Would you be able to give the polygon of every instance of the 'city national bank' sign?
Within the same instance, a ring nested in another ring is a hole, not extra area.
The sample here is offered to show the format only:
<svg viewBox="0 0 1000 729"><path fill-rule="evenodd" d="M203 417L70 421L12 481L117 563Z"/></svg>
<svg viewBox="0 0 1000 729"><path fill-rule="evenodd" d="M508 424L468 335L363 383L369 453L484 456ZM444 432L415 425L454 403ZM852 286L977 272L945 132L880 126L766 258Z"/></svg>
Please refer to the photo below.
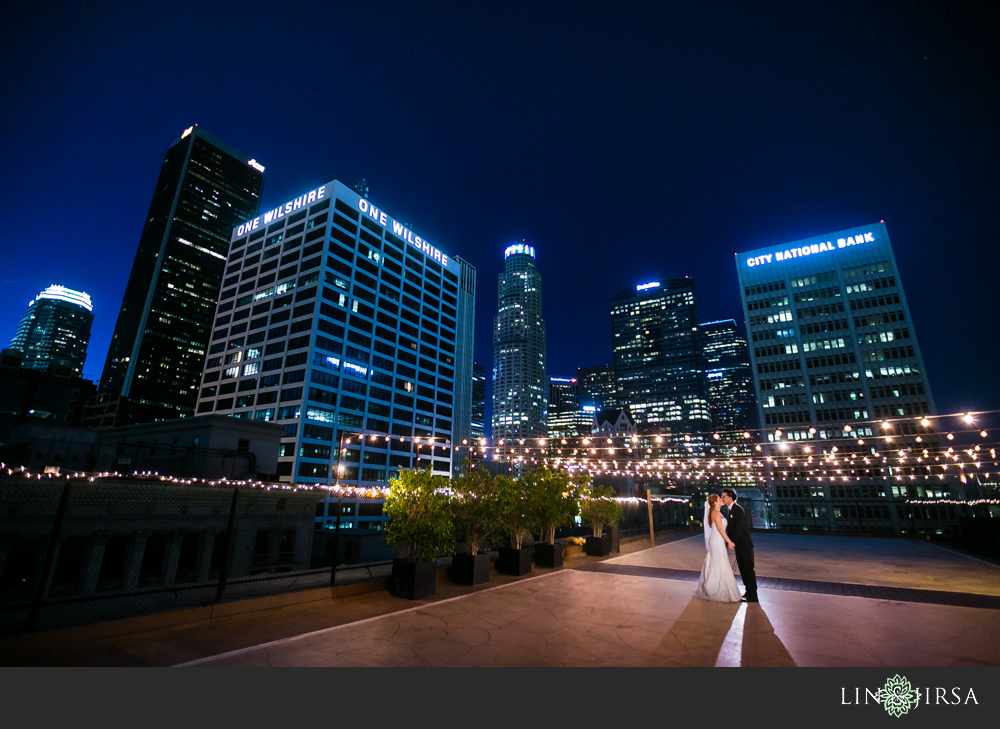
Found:
<svg viewBox="0 0 1000 729"><path fill-rule="evenodd" d="M829 241L794 247L770 254L760 255L746 259L746 266L753 267L769 264L773 262L779 262L845 248L875 241L873 232L867 232L863 234L836 239L836 245Z"/></svg>

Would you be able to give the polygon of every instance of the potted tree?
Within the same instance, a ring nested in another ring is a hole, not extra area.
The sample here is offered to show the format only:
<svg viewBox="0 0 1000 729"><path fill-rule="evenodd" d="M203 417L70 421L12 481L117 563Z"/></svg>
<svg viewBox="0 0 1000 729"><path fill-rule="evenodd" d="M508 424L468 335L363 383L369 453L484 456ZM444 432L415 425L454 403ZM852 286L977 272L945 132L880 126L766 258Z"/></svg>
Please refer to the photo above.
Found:
<svg viewBox="0 0 1000 729"><path fill-rule="evenodd" d="M429 468L422 471L402 470L390 482L390 489L385 501L384 512L389 518L384 530L387 544L401 548L406 551L406 557L394 560L389 585L390 593L409 599L421 599L434 594L436 575L435 559L438 553L452 551L454 543L452 513L447 492L447 480L441 476L433 476Z"/></svg>
<svg viewBox="0 0 1000 729"><path fill-rule="evenodd" d="M499 511L495 479L482 467L473 469L455 480L453 485L454 495L451 501L456 534L464 539L465 553L455 554L449 573L449 578L456 583L470 585L482 584L489 581L489 554L480 551L501 528L501 515Z"/></svg>
<svg viewBox="0 0 1000 729"><path fill-rule="evenodd" d="M520 576L530 573L532 550L523 547L524 537L530 533L532 516L528 499L527 484L524 478L513 479L505 476L496 476L496 492L498 505L502 518L503 529L509 537L509 547L500 547L497 568L500 573Z"/></svg>
<svg viewBox="0 0 1000 729"><path fill-rule="evenodd" d="M593 531L593 536L587 538L586 547L587 556L607 556L611 551L611 543L610 534L604 535L604 526L611 524L617 524L625 516L622 508L615 499L615 491L610 487L602 487L595 484L591 486L581 504L580 513L582 520L590 524Z"/></svg>
<svg viewBox="0 0 1000 729"><path fill-rule="evenodd" d="M563 566L563 544L555 545L555 532L558 527L571 521L579 512L580 491L587 482L587 477L582 475L571 477L566 471L553 471L546 468L539 468L526 476L528 484L528 496L534 524L540 529L540 541L535 544L534 552L535 564L541 567L553 568Z"/></svg>

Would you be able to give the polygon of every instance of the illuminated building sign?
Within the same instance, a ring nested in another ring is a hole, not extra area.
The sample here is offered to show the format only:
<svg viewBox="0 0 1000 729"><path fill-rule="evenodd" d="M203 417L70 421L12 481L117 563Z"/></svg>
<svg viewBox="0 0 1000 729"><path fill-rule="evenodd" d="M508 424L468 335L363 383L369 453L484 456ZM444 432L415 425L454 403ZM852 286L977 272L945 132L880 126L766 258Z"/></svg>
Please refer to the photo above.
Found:
<svg viewBox="0 0 1000 729"><path fill-rule="evenodd" d="M384 211L377 208L364 198L359 198L358 209L380 225L384 227L388 226L391 220L391 227L394 234L412 245L429 257L447 267L449 258L425 240L415 235L407 228L397 221L389 217Z"/></svg>
<svg viewBox="0 0 1000 729"><path fill-rule="evenodd" d="M868 232L845 238L838 238L835 245L830 241L823 242L777 251L772 254L766 254L752 257L747 259L746 263L748 267L752 267L769 264L776 261L780 262L811 255L835 250L875 241L873 232Z"/></svg>
<svg viewBox="0 0 1000 729"><path fill-rule="evenodd" d="M426 240L416 235L405 226L365 199L359 196L356 203L352 202L355 192L334 180L241 225L234 230L234 239L279 221L298 210L336 195L344 202L355 207L374 222L388 229L399 238L410 244L428 257L445 267L449 267L449 257ZM247 164L261 171L265 168L254 160L249 160ZM458 264L452 264L453 269Z"/></svg>
<svg viewBox="0 0 1000 729"><path fill-rule="evenodd" d="M189 127L182 133L181 138L182 139L186 138L193 130L194 126L190 126L192 127Z"/></svg>
<svg viewBox="0 0 1000 729"><path fill-rule="evenodd" d="M590 413L595 413L598 411L597 410L596 406L582 406L582 411Z"/></svg>
<svg viewBox="0 0 1000 729"><path fill-rule="evenodd" d="M265 167L257 162L255 159L247 160L247 164L258 171L262 173L265 171Z"/></svg>
<svg viewBox="0 0 1000 729"><path fill-rule="evenodd" d="M510 245L505 249L504 254L505 259L511 255L520 254L528 255L535 259L535 250L532 246L528 246L523 244Z"/></svg>
<svg viewBox="0 0 1000 729"><path fill-rule="evenodd" d="M304 206L325 198L326 186L324 185L281 206L251 220L237 228L236 236L240 236L258 228L261 222L267 225Z"/></svg>
<svg viewBox="0 0 1000 729"><path fill-rule="evenodd" d="M570 383L575 383L578 381L574 378L561 378L551 377L550 380L551 382Z"/></svg>
<svg viewBox="0 0 1000 729"><path fill-rule="evenodd" d="M660 282L651 282L635 286L637 291L644 291L660 287L661 286Z"/></svg>

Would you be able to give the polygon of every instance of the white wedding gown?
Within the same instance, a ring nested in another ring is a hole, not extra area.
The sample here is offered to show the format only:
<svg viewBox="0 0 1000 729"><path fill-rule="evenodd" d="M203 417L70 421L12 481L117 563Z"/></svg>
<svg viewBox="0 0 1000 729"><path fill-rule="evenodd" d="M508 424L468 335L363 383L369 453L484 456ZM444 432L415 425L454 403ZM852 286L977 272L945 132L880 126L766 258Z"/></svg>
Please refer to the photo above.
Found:
<svg viewBox="0 0 1000 729"><path fill-rule="evenodd" d="M713 522L711 529L711 533L708 539L707 551L700 577L694 596L705 600L725 602L741 602L741 595L733 573L725 540ZM722 518L723 530L727 525L727 519Z"/></svg>

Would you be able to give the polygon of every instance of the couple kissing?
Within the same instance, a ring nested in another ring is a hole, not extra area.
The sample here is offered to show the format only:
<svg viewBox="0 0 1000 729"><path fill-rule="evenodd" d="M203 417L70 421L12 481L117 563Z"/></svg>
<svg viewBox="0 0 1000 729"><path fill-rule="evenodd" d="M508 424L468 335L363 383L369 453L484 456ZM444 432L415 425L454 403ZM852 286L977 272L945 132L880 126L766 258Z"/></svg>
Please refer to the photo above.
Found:
<svg viewBox="0 0 1000 729"><path fill-rule="evenodd" d="M753 543L750 534L747 515L737 502L738 496L734 489L724 488L721 496L712 493L706 500L704 510L704 524L706 555L694 596L704 600L727 602L758 602L754 562ZM741 597L729 560L730 549L735 554L741 577L747 592ZM721 514L721 505L728 506L728 519Z"/></svg>

